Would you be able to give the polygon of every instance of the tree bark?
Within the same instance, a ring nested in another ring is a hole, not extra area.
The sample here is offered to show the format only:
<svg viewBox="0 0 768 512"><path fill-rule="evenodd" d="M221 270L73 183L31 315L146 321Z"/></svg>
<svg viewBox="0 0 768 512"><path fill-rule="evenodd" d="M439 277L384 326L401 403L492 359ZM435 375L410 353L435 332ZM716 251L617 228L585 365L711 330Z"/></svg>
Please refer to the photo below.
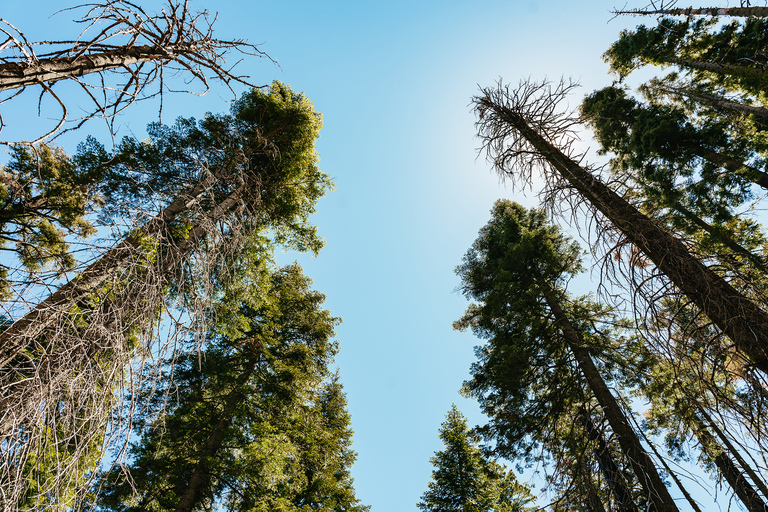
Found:
<svg viewBox="0 0 768 512"><path fill-rule="evenodd" d="M485 105L491 107L499 117L517 130L549 163L553 168L635 245L694 303L732 340L740 352L764 373L768 375L768 314L690 254L684 244L650 219L567 156L531 127L521 115L509 108L495 104L486 98Z"/></svg>
<svg viewBox="0 0 768 512"><path fill-rule="evenodd" d="M97 53L74 56L35 60L31 63L8 62L0 64L0 91L25 87L44 82L49 83L73 77L77 77L92 73L96 73L118 68L123 68L139 63L156 60L177 59L181 55L194 53L197 49L195 43L182 43L163 47L143 45L123 48Z"/></svg>
<svg viewBox="0 0 768 512"><path fill-rule="evenodd" d="M547 304L554 317L590 388L601 407L604 415L615 435L622 450L627 458L647 496L652 510L659 511L679 511L668 490L661 479L652 460L645 451L621 408L603 379L584 345L581 335L573 326L549 285L542 284L543 294Z"/></svg>
<svg viewBox="0 0 768 512"><path fill-rule="evenodd" d="M693 430L700 442L702 449L716 465L735 493L749 512L768 512L768 507L735 464L719 446L713 437L699 418L695 416L693 418Z"/></svg>
<svg viewBox="0 0 768 512"><path fill-rule="evenodd" d="M720 8L716 7L704 8L696 8L691 7L687 8L666 9L648 10L638 10L614 11L614 14L647 15L652 15L657 16L661 15L674 16L692 16L696 15L709 16L757 17L768 17L768 7L740 7Z"/></svg>
<svg viewBox="0 0 768 512"><path fill-rule="evenodd" d="M586 410L583 407L579 412L579 416L587 432L588 438L596 444L595 456L609 486L614 494L618 506L617 510L622 511L637 512L637 505L632 501L631 493L627 487L622 472L611 455L610 450L601 432L599 432L592 422Z"/></svg>

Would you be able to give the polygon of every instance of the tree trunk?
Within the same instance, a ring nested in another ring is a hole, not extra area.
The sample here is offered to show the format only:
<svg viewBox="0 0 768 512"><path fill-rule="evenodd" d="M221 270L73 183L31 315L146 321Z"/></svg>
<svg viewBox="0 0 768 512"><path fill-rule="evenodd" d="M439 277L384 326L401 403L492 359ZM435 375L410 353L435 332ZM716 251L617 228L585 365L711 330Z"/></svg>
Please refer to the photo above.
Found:
<svg viewBox="0 0 768 512"><path fill-rule="evenodd" d="M592 479L591 471L586 463L582 461L581 465L582 471L582 480L587 492L587 506L588 512L606 512L605 507L600 498L598 492Z"/></svg>
<svg viewBox="0 0 768 512"><path fill-rule="evenodd" d="M618 505L617 510L622 511L637 511L637 506L632 500L631 493L627 487L622 472L611 455L610 450L602 434L593 424L586 410L582 407L579 413L579 417L583 424L590 440L596 443L595 456L608 484L614 495Z"/></svg>
<svg viewBox="0 0 768 512"><path fill-rule="evenodd" d="M760 83L762 89L765 89L768 84L768 75L763 68L742 66L733 64L701 61L699 60L683 59L672 56L667 56L660 59L663 62L676 65L685 68L744 78L754 80Z"/></svg>
<svg viewBox="0 0 768 512"><path fill-rule="evenodd" d="M698 439L704 452L716 465L735 493L749 512L768 512L768 508L759 495L747 480L740 470L720 447L699 418L695 416L693 418L693 430Z"/></svg>
<svg viewBox="0 0 768 512"><path fill-rule="evenodd" d="M694 92L679 88L669 88L658 85L644 86L665 93L689 97L701 103L721 108L740 112L746 114L751 114L768 119L768 109L761 107L746 104L698 92Z"/></svg>
<svg viewBox="0 0 768 512"><path fill-rule="evenodd" d="M206 482L210 469L208 461L216 457L223 444L224 438L227 428L231 425L236 407L244 400L245 396L241 388L250 378L255 370L255 361L237 381L234 389L227 397L219 419L208 438L192 474L175 510L179 512L191 512L199 500L201 491Z"/></svg>
<svg viewBox="0 0 768 512"><path fill-rule="evenodd" d="M614 14L645 15L651 15L658 16L662 15L673 16L692 16L696 15L711 16L755 17L768 17L768 7L733 7L719 8L715 7L707 8L696 8L691 7L687 8L664 9L648 10L639 10L613 11Z"/></svg>
<svg viewBox="0 0 768 512"><path fill-rule="evenodd" d="M728 437L718 426L707 412L701 408L697 408L698 413L715 433L720 440L722 444L743 469L751 479L754 485L758 487L762 493L764 497L768 497L768 488L760 476L753 470L751 465L744 459L738 449L733 445Z"/></svg>
<svg viewBox="0 0 768 512"><path fill-rule="evenodd" d="M762 272L768 274L768 268L762 258L758 256L739 244L726 234L721 232L688 209L676 202L672 208L677 211L693 224L709 234L711 238L722 244L733 252L746 258L750 261Z"/></svg>
<svg viewBox="0 0 768 512"><path fill-rule="evenodd" d="M144 62L156 60L177 59L179 55L199 53L194 43L181 43L164 47L143 45L123 48L97 53L66 57L36 60L30 63L8 62L0 63L0 91L25 87L45 82L49 83L69 78L121 68Z"/></svg>
<svg viewBox="0 0 768 512"><path fill-rule="evenodd" d="M143 253L141 246L143 237L157 238L166 228L169 222L188 210L226 174L227 166L223 166L198 184L187 194L175 200L159 214L142 227L139 235L131 235L109 251L74 278L44 300L0 334L0 368L7 366L15 357L56 321L57 317L62 314L76 302L82 300L97 289L118 269L132 258ZM191 236L186 240L179 244L176 251L172 251L160 265L164 273L170 271L192 247L189 241L195 237ZM210 216L210 220L214 221L224 215L241 197L244 190L242 185L219 205ZM190 235L195 235L201 226L197 226Z"/></svg>
<svg viewBox="0 0 768 512"><path fill-rule="evenodd" d="M747 165L741 160L722 154L704 147L697 146L692 148L695 153L702 158L720 167L724 168L765 189L768 190L768 173Z"/></svg>
<svg viewBox="0 0 768 512"><path fill-rule="evenodd" d="M553 145L531 127L521 115L509 108L497 105L486 98L482 102L493 109L499 117L517 130L549 163L552 167L634 244L695 304L731 339L739 350L760 370L768 375L768 314L691 255L683 243L643 214Z"/></svg>
<svg viewBox="0 0 768 512"><path fill-rule="evenodd" d="M613 396L596 367L583 343L582 337L574 327L560 305L552 290L547 284L542 284L543 294L547 304L554 317L590 388L601 407L604 415L615 435L624 454L648 497L652 511L679 511L668 490L661 479L652 460L645 451L620 406Z"/></svg>

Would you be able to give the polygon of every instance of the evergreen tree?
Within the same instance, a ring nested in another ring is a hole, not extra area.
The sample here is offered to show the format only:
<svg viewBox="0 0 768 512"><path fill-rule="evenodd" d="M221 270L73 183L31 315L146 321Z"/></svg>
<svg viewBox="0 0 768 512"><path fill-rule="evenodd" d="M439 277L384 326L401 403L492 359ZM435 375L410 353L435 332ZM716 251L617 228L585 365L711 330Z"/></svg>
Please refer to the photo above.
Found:
<svg viewBox="0 0 768 512"><path fill-rule="evenodd" d="M489 342L478 350L480 361L472 366L473 379L465 384L467 392L478 398L491 423L483 429L484 434L495 440L497 453L503 456L513 455L530 438L549 444L548 433L541 428L549 422L564 422L563 414L594 399L598 404L642 488L651 508L658 510L678 510L651 459L645 451L620 405L607 385L592 355L610 360L610 355L622 342L613 339L609 325L614 321L603 308L587 299L572 299L567 294L565 284L581 268L580 249L546 221L543 211L528 211L519 205L501 200L494 205L489 223L485 226L457 269L465 296L476 301L456 324L456 328L471 328L475 334Z"/></svg>
<svg viewBox="0 0 768 512"><path fill-rule="evenodd" d="M479 445L479 437L469 429L466 419L454 404L441 425L439 436L445 448L429 459L434 468L428 488L417 505L423 512L521 512L529 509L524 506L533 499L528 488L518 482L512 473L493 461L487 459Z"/></svg>
<svg viewBox="0 0 768 512"><path fill-rule="evenodd" d="M330 178L318 169L315 145L322 119L304 96L277 82L268 91L252 90L234 104L231 115L209 116L202 121L180 120L174 127L152 126L150 140L125 139L112 156L92 140L84 144L75 161L84 174L103 176L104 217L123 220L122 241L0 333L0 382L4 390L0 412L0 440L12 449L0 451L0 485L6 486L9 498L29 494L20 487L27 460L53 460L68 453L67 442L82 452L87 447L104 447L97 439L109 428L113 433L129 426L112 422L112 411L119 399L115 394L134 355L164 349L155 329L166 307L189 321L168 323L169 332L204 330L203 319L233 320L237 326L238 304L258 294L242 284L255 279L277 243L300 250L318 251L324 244L309 221L317 200L331 187ZM74 472L55 472L43 467L37 471L50 477L42 495L57 496L57 481L74 477ZM101 455L91 453L87 460L98 460ZM149 217L142 227L135 220ZM57 442L46 442L55 433Z"/></svg>
<svg viewBox="0 0 768 512"><path fill-rule="evenodd" d="M176 367L172 384L168 382L167 392L179 397L162 415L140 419L142 439L132 445L129 466L113 468L99 494L99 507L106 510L165 510L188 511L220 507L235 511L320 509L338 511L365 511L354 496L349 470L354 461L348 415L338 378L330 375L328 367L338 347L331 337L337 320L321 307L325 296L309 289L309 279L303 276L297 264L274 273L260 303L242 304L242 314L247 323L239 333L230 326L222 326L199 358L193 353L167 365ZM143 399L158 402L168 399L164 394L147 391Z"/></svg>
<svg viewBox="0 0 768 512"><path fill-rule="evenodd" d="M640 26L634 31L622 31L619 38L603 56L614 72L625 78L632 70L647 64L658 65L675 65L693 74L698 79L733 90L738 90L760 97L768 87L768 76L763 69L765 52L768 41L768 21L764 18L748 18L743 21L734 21L720 27L718 31L712 32L717 25L717 18L679 21L663 18L655 28Z"/></svg>

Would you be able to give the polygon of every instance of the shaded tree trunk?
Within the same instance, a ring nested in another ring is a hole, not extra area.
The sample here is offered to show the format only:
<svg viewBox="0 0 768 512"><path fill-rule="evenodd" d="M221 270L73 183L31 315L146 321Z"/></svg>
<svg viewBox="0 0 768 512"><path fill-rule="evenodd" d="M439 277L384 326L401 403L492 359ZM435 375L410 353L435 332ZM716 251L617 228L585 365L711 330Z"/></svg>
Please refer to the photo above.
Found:
<svg viewBox="0 0 768 512"><path fill-rule="evenodd" d="M706 160L720 167L724 168L765 189L768 190L768 173L747 165L741 160L731 157L703 147L698 146L692 148L697 155Z"/></svg>
<svg viewBox="0 0 768 512"><path fill-rule="evenodd" d="M679 88L663 87L659 85L648 85L647 87L667 94L671 94L688 97L698 101L703 104L724 109L731 110L747 114L751 114L768 119L768 109L725 99L720 97L710 95L699 92L694 92Z"/></svg>
<svg viewBox="0 0 768 512"><path fill-rule="evenodd" d="M621 448L629 462L647 496L653 510L662 511L678 511L677 507L651 459L645 451L621 408L603 379L584 345L582 337L572 325L551 288L543 283L543 294L547 304L554 317L590 388L601 407L604 415L615 435Z"/></svg>
<svg viewBox="0 0 768 512"><path fill-rule="evenodd" d="M486 97L478 100L483 106L492 109L497 116L516 130L561 176L649 258L657 267L733 341L736 347L758 368L768 375L768 314L689 253L683 243L638 210L557 148L529 125L523 116L510 108L494 103Z"/></svg>
<svg viewBox="0 0 768 512"><path fill-rule="evenodd" d="M736 460L743 470L751 479L755 486L759 488L764 497L768 497L768 488L760 476L755 472L750 464L744 459L739 451L733 444L725 433L719 427L704 409L698 408L698 414L702 417L709 427L714 431L718 438L731 455Z"/></svg>
<svg viewBox="0 0 768 512"><path fill-rule="evenodd" d="M723 476L749 512L768 512L768 508L759 495L724 450L720 448L716 441L699 418L694 416L693 418L693 430L700 442L702 449L716 465Z"/></svg>
<svg viewBox="0 0 768 512"><path fill-rule="evenodd" d="M627 488L623 474L611 455L610 450L602 434L594 425L588 415L586 410L582 408L579 415L580 419L583 423L589 439L596 443L595 456L602 471L614 495L620 511L637 511L637 507L633 502L630 490Z"/></svg>

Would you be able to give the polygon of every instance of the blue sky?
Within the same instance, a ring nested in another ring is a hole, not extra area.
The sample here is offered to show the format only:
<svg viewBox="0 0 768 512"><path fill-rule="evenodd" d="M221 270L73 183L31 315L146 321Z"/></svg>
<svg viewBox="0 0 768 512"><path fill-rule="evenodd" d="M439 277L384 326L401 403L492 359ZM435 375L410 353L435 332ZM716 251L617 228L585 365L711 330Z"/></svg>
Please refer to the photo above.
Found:
<svg viewBox="0 0 768 512"><path fill-rule="evenodd" d="M457 395L473 359L474 336L453 331L450 324L462 314L468 303L455 290L459 283L453 271L487 219L494 200L505 196L532 207L537 201L505 187L477 154L474 121L469 102L480 86L490 86L499 78L515 83L521 78L572 77L585 85L573 102L576 106L582 95L612 82L600 57L622 29L635 27L642 20L624 17L611 21L615 0L573 1L435 1L376 0L351 2L192 0L191 9L219 12L215 35L223 39L248 39L280 63L278 68L267 60L245 59L237 69L258 84L278 79L305 93L325 119L318 146L322 169L335 178L336 190L320 201L315 221L328 244L317 258L297 256L317 289L328 295L327 307L345 322L336 330L343 349L337 359L348 397L359 458L353 472L358 497L375 512L413 511L432 473L428 459L440 446L436 431L454 401L473 423L483 422L476 404ZM73 36L72 15L44 18L65 5L62 1L3 2L2 17L17 25L31 40ZM202 98L188 95L166 96L163 120L228 110L229 94L217 88ZM139 104L118 121L120 132L141 135L147 122L156 120L157 103ZM99 133L100 127L90 125L58 142L71 151L88 132ZM136 1L149 11L159 10L161 2ZM281 261L293 261L297 255L285 254ZM35 118L24 123L34 127Z"/></svg>

